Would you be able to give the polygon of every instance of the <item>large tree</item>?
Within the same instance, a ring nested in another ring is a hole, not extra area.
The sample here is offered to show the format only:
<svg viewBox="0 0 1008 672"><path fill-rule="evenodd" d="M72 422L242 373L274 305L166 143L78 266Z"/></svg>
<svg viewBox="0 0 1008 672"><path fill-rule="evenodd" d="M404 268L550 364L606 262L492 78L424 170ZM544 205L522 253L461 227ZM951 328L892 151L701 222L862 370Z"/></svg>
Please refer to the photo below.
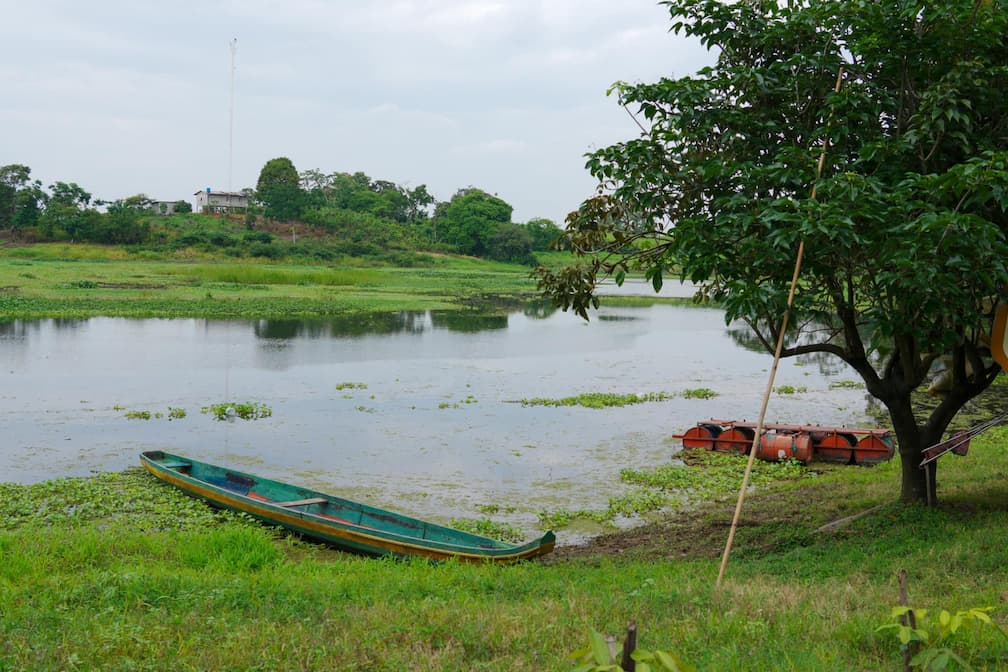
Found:
<svg viewBox="0 0 1008 672"><path fill-rule="evenodd" d="M568 217L565 242L584 257L580 264L555 272L539 269L540 283L559 305L587 317L599 276L642 270L658 288L670 268L702 286L702 295L723 305L728 320L745 320L770 352L776 345L799 243L806 251L782 356L829 352L851 366L890 413L902 464L902 499L935 502L936 462L921 470L922 449L941 440L955 413L992 383L999 369L988 356L992 309L1008 287L1008 0L911 1L907 0L766 1L668 0L673 32L695 38L714 52L715 64L691 76L612 88L641 124L640 136L590 154L587 167L599 181L599 190ZM914 411L910 394L929 379L942 358L951 363L951 385L932 411ZM820 178L817 169L822 142L828 142ZM842 71L841 91L833 90Z"/></svg>
<svg viewBox="0 0 1008 672"><path fill-rule="evenodd" d="M30 167L20 164L11 164L0 167L0 228L14 227L17 205L17 194L28 184L30 173Z"/></svg>
<svg viewBox="0 0 1008 672"><path fill-rule="evenodd" d="M437 208L435 212L435 224L439 242L443 242L454 246L459 252L476 256L486 256L498 226L510 222L513 209L511 205L499 198L479 189L470 187L458 191L443 208Z"/></svg>
<svg viewBox="0 0 1008 672"><path fill-rule="evenodd" d="M300 186L298 173L291 160L285 157L280 157L269 160L261 169L256 188L256 197L264 206L266 217L282 220L296 219L300 214L305 202L305 195Z"/></svg>

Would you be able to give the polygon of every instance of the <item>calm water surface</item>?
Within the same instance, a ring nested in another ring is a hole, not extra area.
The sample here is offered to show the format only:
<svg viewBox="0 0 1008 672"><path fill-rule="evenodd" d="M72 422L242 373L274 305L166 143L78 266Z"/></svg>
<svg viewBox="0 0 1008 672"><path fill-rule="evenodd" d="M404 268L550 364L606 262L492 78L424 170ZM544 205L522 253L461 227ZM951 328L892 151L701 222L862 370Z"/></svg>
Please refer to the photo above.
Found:
<svg viewBox="0 0 1008 672"><path fill-rule="evenodd" d="M5 436L0 448L0 480L26 482L134 467L142 450L161 449L444 521L454 517L481 517L480 504L516 504L510 521L531 531L537 510L600 507L621 491L619 469L667 464L679 444L668 437L710 417L756 419L772 358L747 346L744 327L726 327L720 310L664 305L647 308L603 308L588 324L570 314L533 308L492 318L432 313L405 313L377 318L319 322L95 319L0 322L0 416ZM782 362L775 382L806 391L772 398L767 421L864 424L867 398L862 390L829 389L830 382L855 377L836 360ZM696 387L710 387L720 395L714 400L681 399L601 410L572 407L522 406L521 399L566 397L588 392L620 393L677 392ZM220 423L199 409L223 401L265 403L273 409L272 418ZM127 409L164 414L146 421L126 418ZM186 418L169 421L168 408L185 408Z"/></svg>

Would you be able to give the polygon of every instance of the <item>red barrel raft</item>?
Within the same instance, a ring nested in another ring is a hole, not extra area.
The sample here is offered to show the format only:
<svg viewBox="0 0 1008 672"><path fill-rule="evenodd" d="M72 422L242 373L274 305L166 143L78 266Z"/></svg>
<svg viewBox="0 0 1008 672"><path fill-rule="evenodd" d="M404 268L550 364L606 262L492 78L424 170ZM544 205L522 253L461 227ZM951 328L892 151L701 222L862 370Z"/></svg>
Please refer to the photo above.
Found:
<svg viewBox="0 0 1008 672"><path fill-rule="evenodd" d="M770 461L793 459L806 463L815 460L854 464L874 464L891 459L895 451L894 442L888 430L766 423L757 446L756 457ZM684 434L673 436L682 439L684 448L701 448L723 452L747 454L752 446L757 424L744 421L710 419L688 429Z"/></svg>

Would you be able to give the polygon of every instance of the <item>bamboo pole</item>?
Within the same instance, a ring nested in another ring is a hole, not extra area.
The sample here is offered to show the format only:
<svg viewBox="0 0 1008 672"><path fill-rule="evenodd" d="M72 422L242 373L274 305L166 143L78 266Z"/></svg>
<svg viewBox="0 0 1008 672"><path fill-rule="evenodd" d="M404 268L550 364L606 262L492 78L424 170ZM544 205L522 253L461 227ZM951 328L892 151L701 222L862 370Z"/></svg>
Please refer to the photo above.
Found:
<svg viewBox="0 0 1008 672"><path fill-rule="evenodd" d="M776 373L781 356L785 334L789 321L793 301L805 251L805 241L801 238L797 253L786 306L776 344L773 362L764 393L761 408L754 435L728 536L722 557L715 590L720 589L725 573L745 496L758 447L762 436L766 412ZM823 138L821 151L817 166L816 178L811 188L811 199L815 200L817 196L817 185L824 167L828 146L828 135ZM840 66L834 89L835 94L840 92L844 70Z"/></svg>

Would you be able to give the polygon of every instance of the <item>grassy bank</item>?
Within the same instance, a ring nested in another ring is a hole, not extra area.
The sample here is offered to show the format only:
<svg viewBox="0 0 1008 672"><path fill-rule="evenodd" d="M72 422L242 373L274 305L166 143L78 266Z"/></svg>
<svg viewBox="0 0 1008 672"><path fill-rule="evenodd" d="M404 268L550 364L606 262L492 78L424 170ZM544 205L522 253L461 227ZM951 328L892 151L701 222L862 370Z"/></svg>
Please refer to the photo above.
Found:
<svg viewBox="0 0 1008 672"><path fill-rule="evenodd" d="M558 670L574 668L566 654L587 644L589 629L616 634L636 619L642 648L672 650L701 670L901 670L899 642L891 632L878 632L898 599L897 570L907 570L911 605L952 610L991 606L994 623L1004 629L1008 615L1008 590L1003 569L1008 561L1008 431L1001 428L975 439L968 456L941 458L941 507L930 510L893 503L899 476L896 463L870 468L825 468L814 476L762 487L747 499L725 586L716 596L713 587L734 499L726 497L660 522L599 540L587 547L563 547L544 561L504 567L374 560L349 556L295 540L236 517L217 514L136 472L0 488L0 669L193 669ZM964 626L947 644L979 670L1006 669L1008 638L996 627ZM830 532L817 531L823 524L880 505L881 509Z"/></svg>
<svg viewBox="0 0 1008 672"><path fill-rule="evenodd" d="M527 267L431 255L424 266L403 269L384 266L333 266L207 259L143 259L117 248L75 245L38 245L4 250L0 257L0 314L15 318L112 316L131 317L305 317L407 310L459 309L487 295L498 297L527 297L536 290Z"/></svg>

